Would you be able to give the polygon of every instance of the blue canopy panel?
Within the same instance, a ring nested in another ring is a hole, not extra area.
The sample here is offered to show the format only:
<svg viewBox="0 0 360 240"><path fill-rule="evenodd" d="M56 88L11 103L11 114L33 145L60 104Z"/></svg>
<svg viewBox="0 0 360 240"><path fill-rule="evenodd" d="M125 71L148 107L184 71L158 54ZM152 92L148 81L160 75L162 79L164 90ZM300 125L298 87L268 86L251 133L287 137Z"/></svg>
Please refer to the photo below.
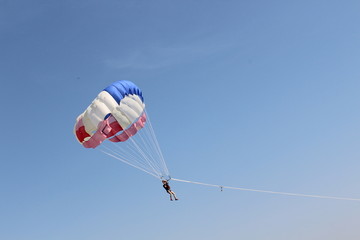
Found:
<svg viewBox="0 0 360 240"><path fill-rule="evenodd" d="M108 92L116 101L119 105L120 103L120 101L126 96L130 94L135 94L139 96L143 103L144 101L142 94L142 91L133 83L129 81L125 80L121 80L113 83L109 86L104 89L104 91Z"/></svg>

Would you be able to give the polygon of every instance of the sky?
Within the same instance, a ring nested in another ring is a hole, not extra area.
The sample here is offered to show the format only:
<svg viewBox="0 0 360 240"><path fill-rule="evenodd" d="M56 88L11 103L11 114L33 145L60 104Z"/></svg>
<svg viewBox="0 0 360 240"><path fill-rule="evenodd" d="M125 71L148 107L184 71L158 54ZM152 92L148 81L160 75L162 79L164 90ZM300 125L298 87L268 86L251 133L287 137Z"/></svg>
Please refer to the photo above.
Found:
<svg viewBox="0 0 360 240"><path fill-rule="evenodd" d="M275 1L195 0L171 1L77 0L51 1L0 0L0 39L1 123L2 127L0 169L0 238L8 240L50 240L188 239L265 239L269 240L334 239L358 240L360 236L360 202L284 196L215 188L171 181L170 184L181 200L171 203L159 180L95 150L83 148L74 137L73 128L76 118L106 86L117 80L131 80L142 89L148 112L172 177L211 184L298 193L360 198L360 126L360 47L360 2L331 0Z"/></svg>

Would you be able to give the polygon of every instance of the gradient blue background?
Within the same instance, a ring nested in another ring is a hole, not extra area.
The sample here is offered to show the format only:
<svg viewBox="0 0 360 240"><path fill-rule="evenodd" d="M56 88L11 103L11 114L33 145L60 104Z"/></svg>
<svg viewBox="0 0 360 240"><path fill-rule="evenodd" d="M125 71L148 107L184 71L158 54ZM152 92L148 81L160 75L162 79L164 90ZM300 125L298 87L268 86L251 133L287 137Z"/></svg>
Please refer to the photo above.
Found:
<svg viewBox="0 0 360 240"><path fill-rule="evenodd" d="M360 1L323 0L283 1L188 0L178 1L82 1L0 0L1 159L0 164L0 238L6 240L50 240L189 239L234 239L301 240L305 239L360 240L360 202L300 198L220 189L176 182L170 183L182 200L171 203L158 180L94 150L84 149L78 144L72 133L75 119L102 89L114 81L124 79L132 80L141 88L159 141L172 176L177 178L225 185L291 192L360 198L360 139L360 94Z"/></svg>

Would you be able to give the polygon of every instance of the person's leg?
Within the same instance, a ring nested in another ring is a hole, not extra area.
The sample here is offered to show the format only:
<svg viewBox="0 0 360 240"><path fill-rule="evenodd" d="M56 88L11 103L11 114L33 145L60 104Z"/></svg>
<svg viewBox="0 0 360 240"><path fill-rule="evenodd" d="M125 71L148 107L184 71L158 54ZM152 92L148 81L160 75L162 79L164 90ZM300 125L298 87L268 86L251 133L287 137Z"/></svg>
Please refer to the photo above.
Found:
<svg viewBox="0 0 360 240"><path fill-rule="evenodd" d="M175 193L176 192L170 191L173 196L174 196L175 200L178 200L178 198L177 198Z"/></svg>
<svg viewBox="0 0 360 240"><path fill-rule="evenodd" d="M173 201L171 191L170 190L166 191L169 193L170 197L170 201Z"/></svg>

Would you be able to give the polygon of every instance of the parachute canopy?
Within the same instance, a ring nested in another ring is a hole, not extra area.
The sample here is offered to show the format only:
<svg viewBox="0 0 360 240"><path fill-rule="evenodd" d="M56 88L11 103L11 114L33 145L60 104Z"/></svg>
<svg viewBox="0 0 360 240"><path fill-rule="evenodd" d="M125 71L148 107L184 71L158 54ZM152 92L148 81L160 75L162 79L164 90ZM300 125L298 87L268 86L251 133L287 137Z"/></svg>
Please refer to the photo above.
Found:
<svg viewBox="0 0 360 240"><path fill-rule="evenodd" d="M141 91L133 82L123 80L115 82L106 88L101 92L98 95L82 114L77 119L74 130L78 141L86 148L95 148L106 139L108 139L113 142L121 142L125 141L130 137L136 134L138 130L144 127L146 120L146 115L144 111L145 107L144 100Z"/></svg>
<svg viewBox="0 0 360 240"><path fill-rule="evenodd" d="M149 174L157 178L164 179L170 179L169 173L149 118L146 112L142 92L133 82L122 80L113 83L98 94L98 95L86 109L83 113L78 116L74 128L74 133L78 141L86 148L95 148L112 157Z"/></svg>

